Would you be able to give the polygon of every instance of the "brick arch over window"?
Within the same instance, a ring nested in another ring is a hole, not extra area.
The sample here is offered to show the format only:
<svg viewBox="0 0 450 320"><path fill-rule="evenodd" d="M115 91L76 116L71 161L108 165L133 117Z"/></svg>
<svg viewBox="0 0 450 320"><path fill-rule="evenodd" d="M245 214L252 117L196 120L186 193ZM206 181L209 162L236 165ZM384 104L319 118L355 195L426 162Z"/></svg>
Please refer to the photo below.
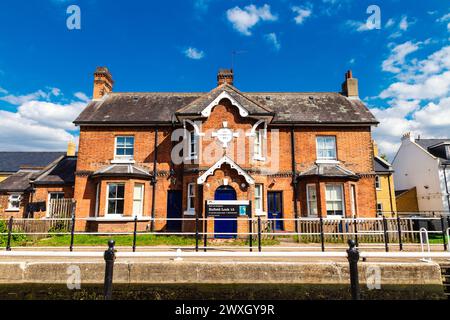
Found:
<svg viewBox="0 0 450 320"><path fill-rule="evenodd" d="M239 175L243 176L248 184L252 185L255 184L255 180L244 170L238 165L230 158L228 156L224 156L211 167L202 175L197 179L197 183L200 185L204 184L209 176L214 174L214 172L218 169L224 164L229 164L231 168L237 171Z"/></svg>

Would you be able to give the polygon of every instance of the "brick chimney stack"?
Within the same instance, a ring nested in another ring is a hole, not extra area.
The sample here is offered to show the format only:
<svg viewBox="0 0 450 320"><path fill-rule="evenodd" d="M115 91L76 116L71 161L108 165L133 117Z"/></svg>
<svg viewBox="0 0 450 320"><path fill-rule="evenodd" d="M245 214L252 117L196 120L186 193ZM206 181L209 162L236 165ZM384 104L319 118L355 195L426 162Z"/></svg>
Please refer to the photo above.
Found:
<svg viewBox="0 0 450 320"><path fill-rule="evenodd" d="M352 71L350 70L346 72L345 76L345 80L343 84L342 85L342 94L348 97L359 97L358 86L358 80L355 78L353 78Z"/></svg>
<svg viewBox="0 0 450 320"><path fill-rule="evenodd" d="M218 73L217 78L218 86L219 86L226 83L226 84L233 85L234 81L234 77L233 70L231 69L220 69Z"/></svg>
<svg viewBox="0 0 450 320"><path fill-rule="evenodd" d="M100 99L105 95L111 92L112 92L114 83L112 76L107 67L97 67L97 68L94 74L94 82L93 99L95 100Z"/></svg>

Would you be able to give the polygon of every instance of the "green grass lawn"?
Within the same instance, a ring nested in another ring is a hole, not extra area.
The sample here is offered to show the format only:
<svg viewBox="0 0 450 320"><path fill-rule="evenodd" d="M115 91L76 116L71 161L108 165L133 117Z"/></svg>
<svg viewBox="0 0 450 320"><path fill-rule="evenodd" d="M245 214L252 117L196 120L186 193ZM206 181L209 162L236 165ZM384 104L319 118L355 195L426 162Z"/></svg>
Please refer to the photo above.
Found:
<svg viewBox="0 0 450 320"><path fill-rule="evenodd" d="M156 235L138 235L137 237L136 246L195 246L195 238L191 237L157 235ZM78 247L101 246L107 247L107 243L111 239L115 240L117 246L132 246L133 242L133 235L102 236L88 235L76 235L74 238L74 246ZM13 240L11 244L14 247L28 246L29 247L68 247L70 244L70 235L64 235L62 236L54 236L37 240L25 239L27 240ZM246 240L240 239L225 241L217 241L212 239L208 239L208 244L216 246L248 246L249 242ZM279 245L279 240L265 239L261 241L263 246ZM199 241L199 246L203 246L203 237ZM257 240L254 238L253 246L257 247Z"/></svg>

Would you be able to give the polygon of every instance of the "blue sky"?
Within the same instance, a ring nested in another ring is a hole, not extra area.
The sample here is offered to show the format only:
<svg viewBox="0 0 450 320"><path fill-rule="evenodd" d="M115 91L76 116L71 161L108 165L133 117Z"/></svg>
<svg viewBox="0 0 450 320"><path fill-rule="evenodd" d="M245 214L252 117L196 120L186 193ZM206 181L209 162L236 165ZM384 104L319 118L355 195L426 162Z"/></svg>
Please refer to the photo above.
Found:
<svg viewBox="0 0 450 320"><path fill-rule="evenodd" d="M92 94L92 74L96 66L109 66L116 82L115 91L208 91L215 86L215 76L219 67L230 67L232 51L240 52L234 58L235 84L241 91L339 91L346 70L351 69L360 82L360 95L383 124L373 131L382 151L392 156L398 146L402 132L411 131L424 137L450 136L450 47L450 3L441 0L413 1L316 0L300 1L174 0L170 1L34 0L23 2L3 0L0 5L0 150L63 150L70 139L77 140L77 131L71 123ZM81 30L69 30L66 25L69 5L77 5L81 11ZM374 3L381 9L381 29L367 29L366 22L370 15L365 11Z"/></svg>

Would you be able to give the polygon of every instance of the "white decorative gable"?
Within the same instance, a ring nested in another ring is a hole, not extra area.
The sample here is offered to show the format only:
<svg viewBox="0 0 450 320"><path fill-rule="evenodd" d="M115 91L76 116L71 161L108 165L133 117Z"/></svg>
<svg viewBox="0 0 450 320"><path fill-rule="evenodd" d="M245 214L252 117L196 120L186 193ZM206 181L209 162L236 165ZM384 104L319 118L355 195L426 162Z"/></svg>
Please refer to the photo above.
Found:
<svg viewBox="0 0 450 320"><path fill-rule="evenodd" d="M239 111L240 116L245 117L249 115L248 111L233 98L228 92L224 91L221 94L207 106L201 113L203 117L209 117L213 108L218 105L221 100L225 98L229 99L233 105L237 107Z"/></svg>
<svg viewBox="0 0 450 320"><path fill-rule="evenodd" d="M252 185L256 183L255 182L253 178L244 170L231 159L227 156L224 156L211 167L201 176L197 179L197 183L200 185L204 184L209 176L213 175L216 169L217 170L218 169L225 163L229 164L231 168L237 171L239 175L243 176L248 184Z"/></svg>

